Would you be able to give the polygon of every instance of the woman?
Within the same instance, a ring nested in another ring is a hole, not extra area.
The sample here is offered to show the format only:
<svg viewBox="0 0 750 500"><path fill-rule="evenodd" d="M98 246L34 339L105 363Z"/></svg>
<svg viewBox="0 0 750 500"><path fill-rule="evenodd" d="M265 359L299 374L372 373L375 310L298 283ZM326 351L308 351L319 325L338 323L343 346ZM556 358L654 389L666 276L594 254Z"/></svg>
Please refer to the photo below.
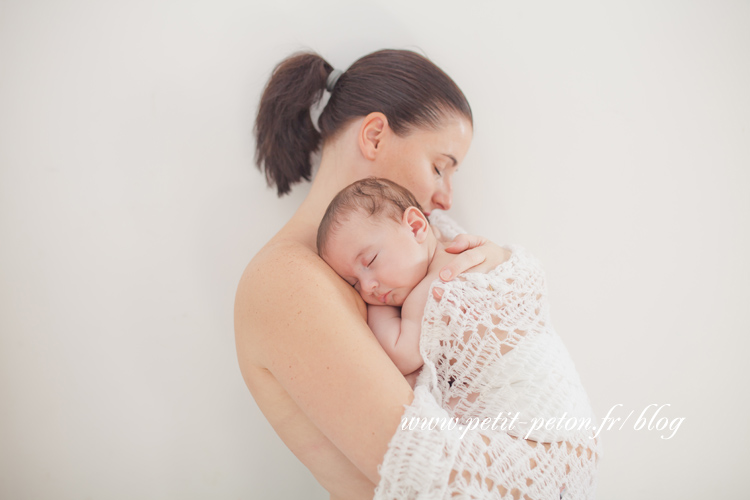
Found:
<svg viewBox="0 0 750 500"><path fill-rule="evenodd" d="M371 175L390 179L412 190L427 214L435 209L448 210L452 203L452 177L469 149L472 135L472 115L467 100L452 80L428 60L412 52L386 50L362 57L342 75L316 54L298 54L278 65L264 92L256 121L257 159L271 185L276 185L279 195L289 192L291 184L311 177L310 155L322 143L321 162L309 193L295 215L251 261L240 280L235 305L236 344L243 377L261 410L285 443L335 499L371 498L380 478L378 470L407 405L415 398L410 386L384 352L366 325L366 307L356 291L338 276L316 255L316 232L325 209L337 192L352 182ZM446 280L477 265L486 270L508 259L507 251L480 239L463 236L453 246L454 253L464 250L440 275ZM319 100L325 88L332 94L318 121L320 132L313 127L309 108Z"/></svg>

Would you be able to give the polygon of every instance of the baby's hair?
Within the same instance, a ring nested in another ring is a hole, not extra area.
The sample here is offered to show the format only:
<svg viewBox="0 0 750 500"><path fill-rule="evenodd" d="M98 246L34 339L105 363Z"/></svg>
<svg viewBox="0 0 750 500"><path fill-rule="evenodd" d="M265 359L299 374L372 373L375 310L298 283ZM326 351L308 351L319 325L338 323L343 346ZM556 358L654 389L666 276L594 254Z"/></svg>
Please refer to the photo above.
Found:
<svg viewBox="0 0 750 500"><path fill-rule="evenodd" d="M333 198L326 211L320 224L317 235L317 246L319 254L322 255L327 241L332 233L355 212L361 211L368 217L387 217L397 222L401 221L403 215L408 208L415 207L422 211L421 207L412 193L407 189L392 181L382 178L369 177L353 183L343 189Z"/></svg>

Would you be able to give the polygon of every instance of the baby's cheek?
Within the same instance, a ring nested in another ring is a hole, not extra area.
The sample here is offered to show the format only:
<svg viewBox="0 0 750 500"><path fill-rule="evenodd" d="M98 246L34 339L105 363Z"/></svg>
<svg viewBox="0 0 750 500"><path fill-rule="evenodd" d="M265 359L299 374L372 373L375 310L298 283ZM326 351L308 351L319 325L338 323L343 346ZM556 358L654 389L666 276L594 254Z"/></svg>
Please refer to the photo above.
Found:
<svg viewBox="0 0 750 500"><path fill-rule="evenodd" d="M382 304L372 299L371 295L359 293L364 302L371 305L382 305Z"/></svg>

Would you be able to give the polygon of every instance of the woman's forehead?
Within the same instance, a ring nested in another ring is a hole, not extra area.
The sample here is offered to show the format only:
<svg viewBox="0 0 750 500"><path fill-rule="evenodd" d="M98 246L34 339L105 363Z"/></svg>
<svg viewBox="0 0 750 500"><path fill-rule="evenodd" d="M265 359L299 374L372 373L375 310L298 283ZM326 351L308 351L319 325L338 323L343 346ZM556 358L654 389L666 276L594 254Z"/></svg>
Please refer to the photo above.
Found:
<svg viewBox="0 0 750 500"><path fill-rule="evenodd" d="M419 144L430 149L434 154L446 155L460 163L468 151L470 145L473 137L473 128L470 122L466 119L462 117L454 117L445 121L437 128L418 129L404 139L415 145Z"/></svg>

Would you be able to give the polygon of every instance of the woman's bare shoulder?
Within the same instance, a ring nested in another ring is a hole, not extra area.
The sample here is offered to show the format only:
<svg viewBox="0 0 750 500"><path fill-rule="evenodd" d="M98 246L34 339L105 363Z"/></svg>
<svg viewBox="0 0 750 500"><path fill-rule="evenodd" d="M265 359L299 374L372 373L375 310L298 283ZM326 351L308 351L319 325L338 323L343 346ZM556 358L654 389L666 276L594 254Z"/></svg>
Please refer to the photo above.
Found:
<svg viewBox="0 0 750 500"><path fill-rule="evenodd" d="M316 268L320 264L326 265L319 257L306 246L301 243L289 240L272 241L267 244L251 259L244 272L240 284L240 288L248 280L263 279L284 280L287 276L287 272L295 268L304 267Z"/></svg>
<svg viewBox="0 0 750 500"><path fill-rule="evenodd" d="M290 241L270 242L250 261L243 274L238 287L238 295L264 296L271 302L281 299L288 301L303 295L309 300L308 292L323 289L328 292L336 292L344 298L350 300L358 298L358 294L327 265L317 254L301 243ZM365 310L364 305L360 299L351 301L360 305Z"/></svg>
<svg viewBox="0 0 750 500"><path fill-rule="evenodd" d="M235 302L235 335L260 342L269 335L277 335L282 328L289 333L305 327L305 321L300 318L318 317L327 311L333 314L329 318L345 318L351 315L363 320L366 316L366 307L354 289L338 276L317 254L301 243L290 241L270 242L250 261L239 282Z"/></svg>

